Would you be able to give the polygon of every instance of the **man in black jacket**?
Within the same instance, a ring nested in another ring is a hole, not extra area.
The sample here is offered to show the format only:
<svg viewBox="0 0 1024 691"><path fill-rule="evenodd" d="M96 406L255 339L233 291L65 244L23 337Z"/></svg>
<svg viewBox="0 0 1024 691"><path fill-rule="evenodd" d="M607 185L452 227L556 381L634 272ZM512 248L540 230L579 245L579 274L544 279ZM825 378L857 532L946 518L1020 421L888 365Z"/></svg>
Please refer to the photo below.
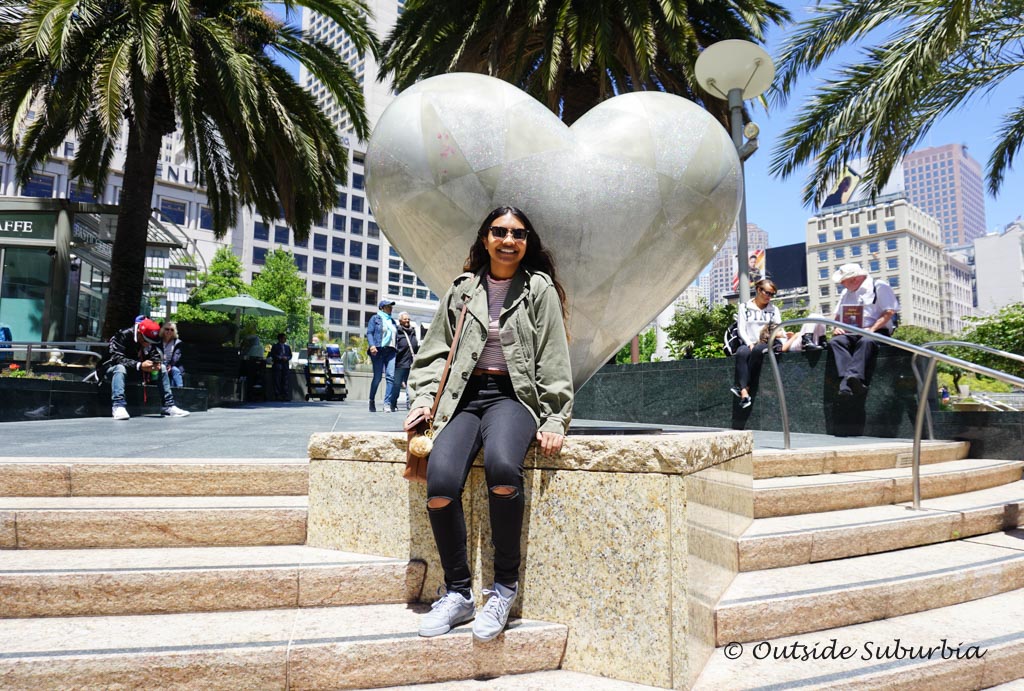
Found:
<svg viewBox="0 0 1024 691"><path fill-rule="evenodd" d="M397 356L396 354L394 381L391 393L391 399L387 402L392 412L397 411L397 404L399 393L403 386L407 386L408 377L410 373L414 357L419 347L416 330L411 324L410 315L403 311L399 316L396 337ZM409 410L409 398L407 392L406 399L406 406Z"/></svg>
<svg viewBox="0 0 1024 691"><path fill-rule="evenodd" d="M162 415L170 417L185 417L191 413L177 407L171 390L169 377L162 363L162 354L159 347L161 326L147 318L141 318L131 327L121 330L110 339L107 359L100 363L97 372L101 380L110 380L112 389L112 417L116 420L126 420L130 418L126 409L125 390L125 377L129 370L137 372L143 379L152 378L155 373L161 387L163 396Z"/></svg>

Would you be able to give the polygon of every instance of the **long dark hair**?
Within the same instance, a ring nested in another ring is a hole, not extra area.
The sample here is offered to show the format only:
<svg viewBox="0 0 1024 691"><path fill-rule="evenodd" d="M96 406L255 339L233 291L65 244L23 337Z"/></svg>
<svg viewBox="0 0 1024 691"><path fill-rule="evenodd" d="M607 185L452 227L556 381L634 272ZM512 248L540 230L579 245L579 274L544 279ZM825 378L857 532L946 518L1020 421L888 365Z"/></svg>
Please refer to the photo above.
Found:
<svg viewBox="0 0 1024 691"><path fill-rule="evenodd" d="M478 230L476 239L472 245L462 270L476 273L491 261L485 245L485 238L494 219L510 214L517 218L529 232L526 241L526 250L520 266L530 270L543 272L551 278L559 298L563 322L567 322L566 294L557 277L553 258L548 250L544 248L541 240L535 229L523 211L515 207L503 206L491 211L484 219Z"/></svg>

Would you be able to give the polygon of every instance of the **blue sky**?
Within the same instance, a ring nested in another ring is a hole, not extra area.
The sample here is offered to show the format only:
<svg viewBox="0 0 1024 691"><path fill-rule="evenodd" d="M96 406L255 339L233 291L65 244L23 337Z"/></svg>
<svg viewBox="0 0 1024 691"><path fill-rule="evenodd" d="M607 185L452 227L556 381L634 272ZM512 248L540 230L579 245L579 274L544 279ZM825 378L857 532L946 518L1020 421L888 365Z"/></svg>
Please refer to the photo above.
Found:
<svg viewBox="0 0 1024 691"><path fill-rule="evenodd" d="M767 112L757 104L752 104L751 115L760 127L760 150L746 163L748 219L768 231L771 247L804 241L805 220L814 212L801 204L802 188L807 171L800 171L784 181L768 173L771 155L781 134L796 115L803 99L816 85L825 82L835 67L857 57L853 48L839 54L836 61L801 79L795 94L785 108L771 108ZM922 140L920 147L959 143L967 145L970 155L984 167L995 145L995 136L1001 115L1020 105L1020 94L1024 94L1024 69L990 94L977 98L937 123ZM989 231L1003 226L1024 213L1024 150L1015 168L1007 174L999 198L986 197L986 220ZM797 22L806 16L806 0L782 0ZM784 31L776 30L768 35L767 50L774 55L785 38ZM270 9L280 16L283 12L283 4L269 4ZM291 64L288 68L297 76L297 65ZM289 18L298 25L298 13Z"/></svg>

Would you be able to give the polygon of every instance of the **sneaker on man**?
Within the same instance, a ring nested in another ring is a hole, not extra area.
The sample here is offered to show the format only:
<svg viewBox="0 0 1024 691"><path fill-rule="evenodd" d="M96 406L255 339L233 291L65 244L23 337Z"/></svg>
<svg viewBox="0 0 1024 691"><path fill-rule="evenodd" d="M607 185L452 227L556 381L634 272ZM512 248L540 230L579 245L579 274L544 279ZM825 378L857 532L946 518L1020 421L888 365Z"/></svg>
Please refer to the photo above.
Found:
<svg viewBox="0 0 1024 691"><path fill-rule="evenodd" d="M121 406L114 406L112 409L112 416L114 420L127 420L131 418L127 411L125 407Z"/></svg>
<svg viewBox="0 0 1024 691"><path fill-rule="evenodd" d="M182 409L176 406L162 408L161 415L168 417L186 417L190 415L190 412Z"/></svg>
<svg viewBox="0 0 1024 691"><path fill-rule="evenodd" d="M431 605L431 611L421 616L419 624L419 635L423 637L431 637L441 635L450 631L453 627L473 619L475 612L475 603L472 596L468 599L456 591L446 591L445 586L440 586L438 590L439 599Z"/></svg>
<svg viewBox="0 0 1024 691"><path fill-rule="evenodd" d="M519 585L511 589L499 583L495 583L493 590L483 590L484 595L490 597L474 621L473 632L475 638L482 641L490 641L499 635L505 628L508 618L510 609L516 598Z"/></svg>

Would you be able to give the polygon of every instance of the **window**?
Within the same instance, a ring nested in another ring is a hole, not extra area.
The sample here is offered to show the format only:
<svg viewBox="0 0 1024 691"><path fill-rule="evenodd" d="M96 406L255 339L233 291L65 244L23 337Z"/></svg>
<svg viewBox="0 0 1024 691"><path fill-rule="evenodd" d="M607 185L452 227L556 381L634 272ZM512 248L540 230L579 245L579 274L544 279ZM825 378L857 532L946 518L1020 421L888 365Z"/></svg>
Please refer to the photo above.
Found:
<svg viewBox="0 0 1024 691"><path fill-rule="evenodd" d="M184 225L186 222L187 210L188 206L186 202L161 197L159 209L163 218L179 225Z"/></svg>
<svg viewBox="0 0 1024 691"><path fill-rule="evenodd" d="M409 287L403 287L402 290L402 295L405 297L412 297L414 293L413 288Z"/></svg>
<svg viewBox="0 0 1024 691"><path fill-rule="evenodd" d="M363 255L363 243L359 241L353 241L355 240L349 242L349 256L354 257L361 258Z"/></svg>
<svg viewBox="0 0 1024 691"><path fill-rule="evenodd" d="M840 229L834 231L833 236L834 234L834 240L838 241L843 239L843 231Z"/></svg>
<svg viewBox="0 0 1024 691"><path fill-rule="evenodd" d="M356 212L363 212L364 208L364 198L362 197L353 195L352 200L352 210Z"/></svg>
<svg viewBox="0 0 1024 691"><path fill-rule="evenodd" d="M427 297L427 292L429 291L418 289L416 291L416 297L420 299L426 299Z"/></svg>
<svg viewBox="0 0 1024 691"><path fill-rule="evenodd" d="M366 267L366 276L365 280L369 283L377 284L379 280L378 267Z"/></svg>
<svg viewBox="0 0 1024 691"><path fill-rule="evenodd" d="M68 197L70 201L79 202L94 203L98 201L94 195L91 187L77 183L71 183L69 187L69 192Z"/></svg>
<svg viewBox="0 0 1024 691"><path fill-rule="evenodd" d="M889 286L893 288L898 288L900 284L898 276L894 276L888 279Z"/></svg>
<svg viewBox="0 0 1024 691"><path fill-rule="evenodd" d="M851 237L856 238L860 237L861 232L859 226L854 226L850 228Z"/></svg>
<svg viewBox="0 0 1024 691"><path fill-rule="evenodd" d="M294 238L294 246L298 248L308 248L308 236L303 239Z"/></svg>
<svg viewBox="0 0 1024 691"><path fill-rule="evenodd" d="M367 235L368 238L379 238L380 235L378 223L371 221L368 222Z"/></svg>
<svg viewBox="0 0 1024 691"><path fill-rule="evenodd" d="M347 204L347 194L343 192L339 192L337 200L337 207L342 208L346 208Z"/></svg>
<svg viewBox="0 0 1024 691"><path fill-rule="evenodd" d="M845 258L845 248L839 247L834 249L834 255L836 259L841 259Z"/></svg>
<svg viewBox="0 0 1024 691"><path fill-rule="evenodd" d="M314 234L314 238L313 242L314 246L314 250L321 251L327 251L328 241L328 236L321 234Z"/></svg>
<svg viewBox="0 0 1024 691"><path fill-rule="evenodd" d="M53 197L54 176L41 174L32 174L22 189L22 195L32 197Z"/></svg>
<svg viewBox="0 0 1024 691"><path fill-rule="evenodd" d="M308 267L308 259L306 255L295 254L294 257L294 261L297 268L299 272L307 273Z"/></svg>
<svg viewBox="0 0 1024 691"><path fill-rule="evenodd" d="M343 255L345 251L345 243L344 238L338 237L332 237L331 242L331 251L335 254Z"/></svg>
<svg viewBox="0 0 1024 691"><path fill-rule="evenodd" d="M351 303L359 303L361 298L361 288L352 286L348 287L348 301Z"/></svg>
<svg viewBox="0 0 1024 691"><path fill-rule="evenodd" d="M817 235L818 239L818 243L823 243L827 242L827 233L823 233L819 232Z"/></svg>
<svg viewBox="0 0 1024 691"><path fill-rule="evenodd" d="M867 226L867 230L869 235L872 234L877 234L878 230L878 227L876 223L869 223Z"/></svg>
<svg viewBox="0 0 1024 691"><path fill-rule="evenodd" d="M389 259L389 269L400 270L402 262L399 260L393 259Z"/></svg>
<svg viewBox="0 0 1024 691"><path fill-rule="evenodd" d="M828 259L828 252L826 251L819 251L818 254L818 260L821 261L827 261Z"/></svg>
<svg viewBox="0 0 1024 691"><path fill-rule="evenodd" d="M388 277L389 282L397 283L400 282L400 274L393 272L389 272Z"/></svg>
<svg viewBox="0 0 1024 691"><path fill-rule="evenodd" d="M364 181L364 175L357 173L353 173L352 178L352 188L361 190L364 189L365 184ZM358 197L353 197L353 201L355 204L355 199Z"/></svg>
<svg viewBox="0 0 1024 691"><path fill-rule="evenodd" d="M353 218L351 223L351 227L350 232L355 235L363 235L363 223L362 219Z"/></svg>
<svg viewBox="0 0 1024 691"><path fill-rule="evenodd" d="M274 241L276 244L287 245L289 241L289 231L287 226L277 225L275 226Z"/></svg>
<svg viewBox="0 0 1024 691"><path fill-rule="evenodd" d="M898 262L898 258L894 257L886 259L886 264L888 269L893 270L898 269L899 265Z"/></svg>
<svg viewBox="0 0 1024 691"><path fill-rule="evenodd" d="M342 301L344 298L344 286L337 284L331 284L330 289L330 299L333 301Z"/></svg>
<svg viewBox="0 0 1024 691"><path fill-rule="evenodd" d="M895 221L891 220L884 221L885 231L890 232L895 231Z"/></svg>
<svg viewBox="0 0 1024 691"><path fill-rule="evenodd" d="M885 244L887 250L897 250L897 239L887 239Z"/></svg>
<svg viewBox="0 0 1024 691"><path fill-rule="evenodd" d="M862 247L858 245L859 246L853 246L849 249L851 249L851 256L857 257L861 256L862 252Z"/></svg>
<svg viewBox="0 0 1024 691"><path fill-rule="evenodd" d="M366 259L375 261L379 259L379 245L371 243L367 243L366 248Z"/></svg>
<svg viewBox="0 0 1024 691"><path fill-rule="evenodd" d="M313 257L313 274L324 275L326 274L326 259L319 257Z"/></svg>
<svg viewBox="0 0 1024 691"><path fill-rule="evenodd" d="M400 294L400 290L399 286L395 285L388 285L388 294L391 295L397 296Z"/></svg>
<svg viewBox="0 0 1024 691"><path fill-rule="evenodd" d="M254 230L253 234L254 240L263 241L269 241L269 227L264 223L258 221L254 223Z"/></svg>
<svg viewBox="0 0 1024 691"><path fill-rule="evenodd" d="M211 208L206 206L201 206L200 208L199 227L203 229L209 230L213 230L213 214Z"/></svg>
<svg viewBox="0 0 1024 691"><path fill-rule="evenodd" d="M332 325L342 325L343 321L343 316L344 310L341 308L337 308L331 307L329 310L329 323Z"/></svg>
<svg viewBox="0 0 1024 691"><path fill-rule="evenodd" d="M400 257L400 255L397 250L393 247L389 247L389 256L394 257Z"/></svg>
<svg viewBox="0 0 1024 691"><path fill-rule="evenodd" d="M331 276L333 277L344 278L344 273L345 265L343 261L335 261L331 261Z"/></svg>
<svg viewBox="0 0 1024 691"><path fill-rule="evenodd" d="M829 294L829 286L827 285L823 285L819 287L819 295L822 297L827 297Z"/></svg>
<svg viewBox="0 0 1024 691"><path fill-rule="evenodd" d="M266 260L267 249L260 247L253 247L253 263L257 265L264 265Z"/></svg>
<svg viewBox="0 0 1024 691"><path fill-rule="evenodd" d="M349 279L353 280L362 281L362 266L357 263L350 263L349 268Z"/></svg>
<svg viewBox="0 0 1024 691"><path fill-rule="evenodd" d="M869 271L874 272L878 272L880 269L880 264L879 260L871 260L869 263Z"/></svg>
<svg viewBox="0 0 1024 691"><path fill-rule="evenodd" d="M313 298L323 299L325 296L325 288L326 284L323 282L313 281L311 293Z"/></svg>
<svg viewBox="0 0 1024 691"><path fill-rule="evenodd" d="M344 231L346 227L346 217L342 215L338 214L333 214L333 229L336 231Z"/></svg>
<svg viewBox="0 0 1024 691"><path fill-rule="evenodd" d="M829 268L820 268L819 271L819 280L828 280L829 276Z"/></svg>
<svg viewBox="0 0 1024 691"><path fill-rule="evenodd" d="M411 285L413 284L414 280L412 275L410 275L406 274L402 276L402 281L404 284Z"/></svg>
<svg viewBox="0 0 1024 691"><path fill-rule="evenodd" d="M868 244L868 251L873 254L877 254L879 251L879 242L872 242Z"/></svg>
<svg viewBox="0 0 1024 691"><path fill-rule="evenodd" d="M375 306L378 301L378 291L374 289L365 289L365 304Z"/></svg>

